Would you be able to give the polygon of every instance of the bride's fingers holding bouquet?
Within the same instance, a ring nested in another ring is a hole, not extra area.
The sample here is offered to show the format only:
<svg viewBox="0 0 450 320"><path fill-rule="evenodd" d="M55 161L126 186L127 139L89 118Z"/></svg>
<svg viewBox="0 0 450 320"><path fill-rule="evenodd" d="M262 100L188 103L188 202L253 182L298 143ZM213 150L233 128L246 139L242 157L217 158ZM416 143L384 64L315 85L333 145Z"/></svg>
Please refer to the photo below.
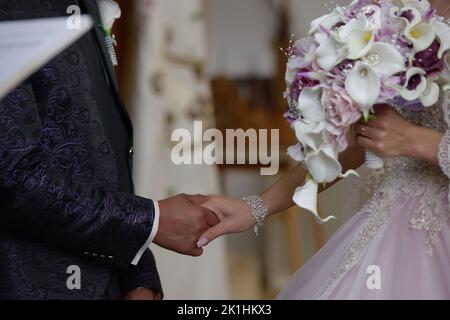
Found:
<svg viewBox="0 0 450 320"><path fill-rule="evenodd" d="M362 119L356 126L356 131L357 135L356 140L359 145L381 156L386 157L411 156L416 156L415 150L418 143L421 143L421 128L404 119L394 108L386 105L379 105L375 107L375 115L372 120L366 122Z"/></svg>
<svg viewBox="0 0 450 320"><path fill-rule="evenodd" d="M244 232L255 226L256 222L255 218L252 215L250 209L245 201L240 199L217 196L211 196L208 200L200 205L204 207L216 214L220 222L206 231L199 239L197 245L199 248L205 246L219 237L228 234Z"/></svg>

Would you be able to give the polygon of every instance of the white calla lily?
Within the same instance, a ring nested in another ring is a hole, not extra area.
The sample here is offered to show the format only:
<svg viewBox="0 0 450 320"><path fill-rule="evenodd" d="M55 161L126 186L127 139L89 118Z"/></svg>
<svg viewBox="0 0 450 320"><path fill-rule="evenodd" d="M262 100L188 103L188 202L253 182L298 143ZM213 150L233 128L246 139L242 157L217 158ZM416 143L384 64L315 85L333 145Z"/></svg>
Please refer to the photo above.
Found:
<svg viewBox="0 0 450 320"><path fill-rule="evenodd" d="M303 119L307 121L316 123L324 121L326 116L325 108L323 106L321 102L322 89L319 87L314 87L312 88L303 88L303 89L299 96L297 108Z"/></svg>
<svg viewBox="0 0 450 320"><path fill-rule="evenodd" d="M431 5L429 1L427 0L401 0L404 6L408 7L412 7L417 9L423 14L427 12L431 9Z"/></svg>
<svg viewBox="0 0 450 320"><path fill-rule="evenodd" d="M369 5L364 7L363 7L362 11L368 13L366 14L371 14L368 16L364 15L366 18L368 22L368 29L376 29L378 30L382 28L381 22L382 23L381 13L381 9L379 5Z"/></svg>
<svg viewBox="0 0 450 320"><path fill-rule="evenodd" d="M439 86L434 82L430 80L427 80L427 84L426 88L419 98L422 103L424 107L430 107L434 105L438 102L439 98L440 90Z"/></svg>
<svg viewBox="0 0 450 320"><path fill-rule="evenodd" d="M318 223L323 224L337 217L329 216L323 220L318 213L317 203L319 186L319 183L331 182L338 178L338 177L345 178L351 175L360 176L354 170L350 170L344 174L341 174L342 167L338 160L338 154L331 145L327 145L322 149L309 155L305 163L307 167L310 171L305 183L304 186L297 188L292 199L299 207L311 212Z"/></svg>
<svg viewBox="0 0 450 320"><path fill-rule="evenodd" d="M301 162L305 160L305 156L304 149L300 143L297 144L288 148L287 153L292 159L298 162Z"/></svg>
<svg viewBox="0 0 450 320"><path fill-rule="evenodd" d="M378 99L381 89L381 83L380 79L372 67L366 63L358 61L348 75L346 81L345 86L346 90L353 100L360 105L365 116L367 117L371 109Z"/></svg>
<svg viewBox="0 0 450 320"><path fill-rule="evenodd" d="M373 44L373 45L365 57L363 57L363 61L370 65L376 73L383 75L390 76L402 71L406 70L404 57L401 54L393 45L387 43L380 42Z"/></svg>
<svg viewBox="0 0 450 320"><path fill-rule="evenodd" d="M347 58L353 60L359 59L366 54L371 47L374 41L374 30L371 29L368 19L365 15L359 15L358 17L351 20L344 26L339 29L336 36L339 41L345 44L348 52Z"/></svg>
<svg viewBox="0 0 450 320"><path fill-rule="evenodd" d="M340 28L339 29L337 35L338 35L338 39L343 42L347 42L348 39L351 33L355 30L361 30L365 31L369 30L369 23L367 18L365 15L361 15L356 18L351 19L348 23Z"/></svg>
<svg viewBox="0 0 450 320"><path fill-rule="evenodd" d="M335 10L329 14L320 17L312 21L310 27L309 34L313 36L316 32L320 31L320 28L323 27L327 29L330 29L337 24L344 21L344 17L342 13L340 13L336 10Z"/></svg>
<svg viewBox="0 0 450 320"><path fill-rule="evenodd" d="M290 58L286 66L287 66L287 70L286 72L285 79L286 83L290 85L295 79L298 68L299 69L303 67L302 61L302 57L297 57L295 58Z"/></svg>
<svg viewBox="0 0 450 320"><path fill-rule="evenodd" d="M329 183L334 181L340 176L342 171L342 167L339 161L338 157L338 153L332 145L326 145L311 153L308 154L305 160L305 164L307 168L309 173L317 183Z"/></svg>
<svg viewBox="0 0 450 320"><path fill-rule="evenodd" d="M412 7L407 6L402 8L401 9L397 7L393 7L390 12L391 16L397 18L402 19L406 24L406 28L410 28L416 25L422 21L422 16L418 9ZM403 15L407 15L413 19L410 20Z"/></svg>
<svg viewBox="0 0 450 320"><path fill-rule="evenodd" d="M424 92L427 88L427 80L425 76L426 72L422 69L418 68L410 68L406 74L405 84L402 86L395 84L390 85L396 89L399 93L401 97L408 101L413 101L419 99ZM416 88L412 90L408 89L408 85L412 77L416 76L420 74L420 82Z"/></svg>
<svg viewBox="0 0 450 320"><path fill-rule="evenodd" d="M111 0L97 0L97 2L102 23L103 29L109 34L110 34L114 23L117 19L121 17L121 10L119 6L115 1Z"/></svg>
<svg viewBox="0 0 450 320"><path fill-rule="evenodd" d="M404 86L395 85L391 85L397 89L401 97L408 101L420 100L424 107L429 107L434 105L438 102L440 91L439 85L433 81L426 78L426 72L419 68L412 68L408 70L406 76L406 80ZM420 77L420 81L416 88L412 90L408 90L408 85L412 77L417 76L418 74Z"/></svg>
<svg viewBox="0 0 450 320"><path fill-rule="evenodd" d="M285 80L288 86L290 86L290 85L295 79L296 74L296 70L293 68L287 67L287 70L285 76Z"/></svg>
<svg viewBox="0 0 450 320"><path fill-rule="evenodd" d="M372 46L374 42L374 31L354 30L349 34L347 42L348 54L347 58L353 60L359 59L368 53Z"/></svg>
<svg viewBox="0 0 450 320"><path fill-rule="evenodd" d="M450 28L447 24L440 22L436 22L432 24L434 31L436 34L438 38L440 43L440 47L438 53L438 58L440 59L442 58L444 53L450 49Z"/></svg>
<svg viewBox="0 0 450 320"><path fill-rule="evenodd" d="M420 23L411 27L407 27L405 31L405 37L412 43L414 47L414 51L420 52L430 47L436 38L436 34L432 25L427 23Z"/></svg>
<svg viewBox="0 0 450 320"><path fill-rule="evenodd" d="M295 133L298 140L302 145L307 147L312 150L316 151L320 149L324 142L324 137L325 123L317 123L300 120L293 125L294 127Z"/></svg>
<svg viewBox="0 0 450 320"><path fill-rule="evenodd" d="M285 79L288 84L290 84L295 80L295 76L298 70L301 69L308 68L312 63L315 57L315 51L317 46L313 37L306 37L308 38L303 38L295 42L294 47L301 52L300 54L289 57L287 65L287 70Z"/></svg>
<svg viewBox="0 0 450 320"><path fill-rule="evenodd" d="M315 35L316 41L320 44L316 51L317 64L322 68L327 71L331 70L338 63L340 59L340 53L338 49L338 44L336 40L331 36L325 33L318 33Z"/></svg>
<svg viewBox="0 0 450 320"><path fill-rule="evenodd" d="M297 188L294 194L293 199L294 203L296 203L299 207L304 209L312 213L318 224L324 224L332 220L337 218L333 216L326 217L328 218L323 219L319 216L317 204L319 184L309 177L306 181L304 186Z"/></svg>
<svg viewBox="0 0 450 320"><path fill-rule="evenodd" d="M300 57L296 57L302 59L298 60L297 61L298 67L304 68L305 67L310 66L314 59L314 54L316 47L316 45L313 37L306 37L308 38L304 38L300 39L295 42L294 47L302 53Z"/></svg>

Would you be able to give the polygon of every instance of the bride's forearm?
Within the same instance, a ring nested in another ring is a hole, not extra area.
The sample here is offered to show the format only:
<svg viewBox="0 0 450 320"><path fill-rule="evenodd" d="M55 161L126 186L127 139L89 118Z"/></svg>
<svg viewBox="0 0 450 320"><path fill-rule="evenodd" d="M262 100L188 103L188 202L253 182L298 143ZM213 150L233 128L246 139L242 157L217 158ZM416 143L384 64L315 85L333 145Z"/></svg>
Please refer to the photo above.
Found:
<svg viewBox="0 0 450 320"><path fill-rule="evenodd" d="M286 175L273 185L265 192L261 196L268 210L269 216L280 213L288 209L294 205L292 198L297 187L301 186L304 182L307 174L305 169L300 165L299 165L289 171ZM340 161L343 166L343 170L344 172L351 169L357 169L363 164L364 158L364 149L360 147L354 146L349 148L340 155ZM338 180L336 181L321 187L320 191L323 191L335 184Z"/></svg>
<svg viewBox="0 0 450 320"><path fill-rule="evenodd" d="M412 139L410 151L407 155L427 162L433 165L439 166L438 155L439 146L443 136L443 134L432 130L427 128L416 126L418 127L414 127L414 132L411 136Z"/></svg>
<svg viewBox="0 0 450 320"><path fill-rule="evenodd" d="M288 209L294 205L292 198L295 190L299 186L304 182L306 175L306 170L300 165L299 165L289 171L286 175L273 185L265 192L261 196L268 210L268 215L273 215L284 211Z"/></svg>

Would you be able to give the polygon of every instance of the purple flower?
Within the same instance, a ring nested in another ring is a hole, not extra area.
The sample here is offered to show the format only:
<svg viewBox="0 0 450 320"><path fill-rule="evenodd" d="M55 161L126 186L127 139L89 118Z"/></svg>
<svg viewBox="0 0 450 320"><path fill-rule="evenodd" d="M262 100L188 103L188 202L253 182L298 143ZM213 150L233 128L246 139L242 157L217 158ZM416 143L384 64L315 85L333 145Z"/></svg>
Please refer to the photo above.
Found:
<svg viewBox="0 0 450 320"><path fill-rule="evenodd" d="M308 78L308 77L304 75L310 71L305 69L300 69L296 74L293 82L291 83L290 92L291 99L297 101L303 88L308 87L314 87L319 84L319 81Z"/></svg>
<svg viewBox="0 0 450 320"><path fill-rule="evenodd" d="M404 99L401 97L396 97L396 98L392 100L393 104L407 110L415 112L420 112L425 110L425 108L421 102L420 100L410 101L408 101Z"/></svg>
<svg viewBox="0 0 450 320"><path fill-rule="evenodd" d="M412 22L414 20L415 16L412 10L405 10L401 15L401 17L405 18L410 22Z"/></svg>
<svg viewBox="0 0 450 320"><path fill-rule="evenodd" d="M336 23L331 29L334 30L336 30L340 28L341 27L346 25L346 23L345 23L341 21L341 22Z"/></svg>
<svg viewBox="0 0 450 320"><path fill-rule="evenodd" d="M379 100L380 103L384 103L393 99L398 96L398 91L389 84L394 83L399 83L395 80L399 77L391 77L387 78L385 77L381 77L381 88Z"/></svg>
<svg viewBox="0 0 450 320"><path fill-rule="evenodd" d="M409 79L409 83L407 85L407 89L410 90L414 90L418 87L422 80L422 79L421 75L417 74L416 74ZM404 84L406 80L404 80L403 82Z"/></svg>
<svg viewBox="0 0 450 320"><path fill-rule="evenodd" d="M432 8L425 13L425 17L424 18L429 21L433 18L435 17L437 12L435 8Z"/></svg>
<svg viewBox="0 0 450 320"><path fill-rule="evenodd" d="M290 125L294 123L297 119L298 120L295 114L290 111L287 111L284 115L284 117Z"/></svg>
<svg viewBox="0 0 450 320"><path fill-rule="evenodd" d="M352 5L354 6L349 6L346 10L346 16L350 18L356 17L355 16L359 13L360 13L363 7L373 4L371 1L365 0L358 0Z"/></svg>
<svg viewBox="0 0 450 320"><path fill-rule="evenodd" d="M444 70L445 63L443 58L441 59L438 58L438 52L440 48L440 44L438 40L435 40L430 47L416 54L413 62L413 66L418 67L426 71L428 75L433 76L440 73Z"/></svg>

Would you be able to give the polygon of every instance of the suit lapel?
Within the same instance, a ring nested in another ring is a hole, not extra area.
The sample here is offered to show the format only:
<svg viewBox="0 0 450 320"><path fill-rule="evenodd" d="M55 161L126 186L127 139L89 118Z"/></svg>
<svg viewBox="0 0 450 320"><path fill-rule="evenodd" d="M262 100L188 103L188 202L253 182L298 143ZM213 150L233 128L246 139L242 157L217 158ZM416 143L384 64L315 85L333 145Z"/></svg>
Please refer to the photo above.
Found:
<svg viewBox="0 0 450 320"><path fill-rule="evenodd" d="M105 36L101 24L101 20L99 11L95 0L80 0L80 3L84 5L87 13L91 15L95 22L93 30L94 37L100 49L101 53L101 57L105 66L107 70L107 80L118 106L119 111L128 128L132 137L133 131L133 126L129 115L122 103L120 99L116 77L114 67L111 60L110 55L106 47L105 40Z"/></svg>

